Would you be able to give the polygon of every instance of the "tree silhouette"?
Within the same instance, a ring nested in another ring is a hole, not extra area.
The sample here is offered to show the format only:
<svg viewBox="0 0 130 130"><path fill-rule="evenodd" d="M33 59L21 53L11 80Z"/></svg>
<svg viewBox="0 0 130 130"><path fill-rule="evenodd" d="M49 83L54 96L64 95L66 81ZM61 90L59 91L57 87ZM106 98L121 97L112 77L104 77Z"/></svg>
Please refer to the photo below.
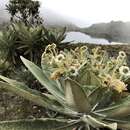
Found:
<svg viewBox="0 0 130 130"><path fill-rule="evenodd" d="M6 5L6 8L11 15L11 16L10 20L13 21L21 21L25 23L25 25L34 25L41 24L42 22L42 18L40 18L39 13L40 4L39 1L27 0L11 0L8 2L10 3Z"/></svg>

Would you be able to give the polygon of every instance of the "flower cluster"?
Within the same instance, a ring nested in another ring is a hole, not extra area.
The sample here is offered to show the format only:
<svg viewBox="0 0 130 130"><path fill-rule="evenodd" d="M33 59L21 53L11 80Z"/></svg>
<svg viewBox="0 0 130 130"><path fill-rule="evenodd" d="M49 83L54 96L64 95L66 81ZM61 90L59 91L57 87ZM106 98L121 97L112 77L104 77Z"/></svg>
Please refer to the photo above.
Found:
<svg viewBox="0 0 130 130"><path fill-rule="evenodd" d="M108 53L105 51L100 48L102 47L93 48L95 49L90 50L85 46L75 48L74 50L70 49L71 50L58 51L55 44L51 44L46 47L45 51L42 56L42 64L46 64L47 67L48 65L49 70L51 73L50 78L54 80L56 80L62 77L66 78L67 77L75 78L79 76L81 74L80 71L82 68L83 70L82 72L88 73L86 74L89 75L89 73L93 73L101 83L101 86L108 87L114 89L120 93L121 92L125 90L127 90L126 87L127 86L124 82L130 77L130 70L126 62L126 56L125 52L121 51L119 53L117 57L110 57ZM80 78L85 78L86 75L82 75L84 76ZM87 77L86 80L88 80ZM89 77L92 78L94 77Z"/></svg>
<svg viewBox="0 0 130 130"><path fill-rule="evenodd" d="M85 46L79 48L78 46L75 50L71 50L69 51L67 50L58 52L56 48L56 45L55 44L51 44L46 47L45 51L42 56L42 61L43 65L45 62L47 65L53 67L50 69L53 69L53 73L51 75L51 79L55 79L54 80L58 79L62 76L74 76L78 75L78 71L80 68L80 67L86 60L87 47Z"/></svg>

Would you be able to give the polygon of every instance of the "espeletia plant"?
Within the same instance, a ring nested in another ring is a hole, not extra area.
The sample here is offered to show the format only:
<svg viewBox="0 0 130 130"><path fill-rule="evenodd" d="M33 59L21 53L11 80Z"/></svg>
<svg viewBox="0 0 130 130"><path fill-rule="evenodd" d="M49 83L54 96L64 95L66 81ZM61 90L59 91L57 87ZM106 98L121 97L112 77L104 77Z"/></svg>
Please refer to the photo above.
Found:
<svg viewBox="0 0 130 130"><path fill-rule="evenodd" d="M44 126L40 129L51 130L94 130L98 130L101 128L107 128L113 130L122 129L122 130L126 129L130 130L130 95L127 89L127 85L126 83L130 77L130 70L127 64L127 57L124 51L120 51L117 57L110 57L108 53L104 50L99 47L90 50L90 49L85 46L79 47L73 49L61 51L57 49L55 43L47 46L42 56L41 61L41 68L36 65L30 61L22 57L21 59L25 65L40 83L46 88L47 92L43 93L39 91L30 89L28 86L23 83L10 79L1 75L0 78L2 79L0 82L0 86L17 94L41 106L45 107L62 115L67 115L59 118L57 117L49 119L36 119L41 121ZM46 121L49 125L45 125Z"/></svg>

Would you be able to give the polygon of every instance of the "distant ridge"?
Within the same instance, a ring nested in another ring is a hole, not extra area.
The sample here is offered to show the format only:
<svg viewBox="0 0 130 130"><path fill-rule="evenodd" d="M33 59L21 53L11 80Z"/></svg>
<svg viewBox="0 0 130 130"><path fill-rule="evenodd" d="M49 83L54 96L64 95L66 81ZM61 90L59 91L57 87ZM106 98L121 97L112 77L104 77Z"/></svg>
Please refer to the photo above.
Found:
<svg viewBox="0 0 130 130"><path fill-rule="evenodd" d="M110 42L112 41L121 42L125 42L130 43L130 22L114 21L112 21L108 23L102 23L94 24L87 28L83 28L81 31L94 37L97 37L104 38L110 41Z"/></svg>

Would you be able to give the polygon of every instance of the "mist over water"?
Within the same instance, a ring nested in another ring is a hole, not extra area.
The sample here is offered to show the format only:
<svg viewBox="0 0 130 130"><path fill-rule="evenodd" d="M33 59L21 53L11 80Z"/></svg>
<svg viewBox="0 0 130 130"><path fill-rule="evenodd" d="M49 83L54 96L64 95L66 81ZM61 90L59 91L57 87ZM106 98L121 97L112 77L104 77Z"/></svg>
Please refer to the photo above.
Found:
<svg viewBox="0 0 130 130"><path fill-rule="evenodd" d="M77 42L87 43L102 44L110 44L108 41L108 40L101 38L94 38L90 36L80 32L68 32L65 40L66 42L73 41L73 43L79 43Z"/></svg>

